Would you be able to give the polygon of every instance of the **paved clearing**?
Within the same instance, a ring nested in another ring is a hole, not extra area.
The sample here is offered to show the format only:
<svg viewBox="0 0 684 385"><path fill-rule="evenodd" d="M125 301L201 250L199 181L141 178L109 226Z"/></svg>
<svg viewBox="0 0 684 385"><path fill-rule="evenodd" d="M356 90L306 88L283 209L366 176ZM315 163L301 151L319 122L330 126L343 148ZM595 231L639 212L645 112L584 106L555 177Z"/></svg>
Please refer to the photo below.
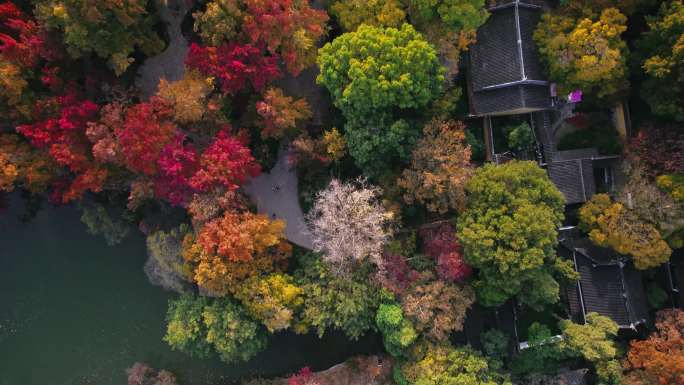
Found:
<svg viewBox="0 0 684 385"><path fill-rule="evenodd" d="M277 218L285 220L287 225L285 230L285 234L288 240L304 248L311 249L312 243L309 232L306 226L303 212L299 203L298 192L298 179L295 170L288 165L287 156L289 151L286 143L282 143L279 151L277 163L269 173L263 173L246 184L243 189L257 206L259 213L268 215L272 218Z"/></svg>

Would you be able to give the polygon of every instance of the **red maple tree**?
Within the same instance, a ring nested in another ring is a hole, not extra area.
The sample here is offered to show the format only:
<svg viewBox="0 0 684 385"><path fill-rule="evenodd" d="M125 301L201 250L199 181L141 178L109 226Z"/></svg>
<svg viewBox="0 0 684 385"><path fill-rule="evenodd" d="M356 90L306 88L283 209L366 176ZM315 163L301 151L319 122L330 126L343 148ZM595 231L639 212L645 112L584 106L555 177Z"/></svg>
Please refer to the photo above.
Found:
<svg viewBox="0 0 684 385"><path fill-rule="evenodd" d="M216 47L203 47L193 43L186 58L186 66L190 69L196 69L205 75L215 77L220 84L222 92L226 94L234 94L242 90L249 84L254 90L261 91L268 82L278 78L282 75L277 64L279 59L277 55L264 56L261 49L256 46L248 44L242 45L232 42Z"/></svg>
<svg viewBox="0 0 684 385"><path fill-rule="evenodd" d="M199 159L199 169L190 180L190 186L201 192L206 192L218 187L223 187L229 190L235 190L243 183L250 178L256 176L260 173L260 168L250 150L240 138L230 135L227 128L218 133L212 142Z"/></svg>
<svg viewBox="0 0 684 385"><path fill-rule="evenodd" d="M93 159L91 151L91 145L86 135L88 124L97 120L99 108L96 104L90 101L81 99L77 92L71 90L61 96L40 100L36 103L35 116L41 117L37 122L18 126L17 131L29 139L32 145L39 148L46 148L51 157L60 165L68 168L75 176L72 186L56 190L64 192L61 201L66 202L79 197L87 190L100 192L108 174L107 170L97 164Z"/></svg>
<svg viewBox="0 0 684 385"><path fill-rule="evenodd" d="M296 77L301 71L315 62L316 51L315 47L317 42L326 32L326 24L328 20L328 16L324 11L311 8L307 0L243 0L247 11L243 21L243 32L252 44L259 46L264 45L271 55L280 55L285 63L288 71Z"/></svg>
<svg viewBox="0 0 684 385"><path fill-rule="evenodd" d="M156 196L167 201L175 206L183 205L188 202L194 190L190 187L190 179L196 171L197 167L197 156L196 151L193 145L186 142L186 138L182 135L177 135L175 139L163 148L157 161L158 169L158 174L156 177L154 187Z"/></svg>
<svg viewBox="0 0 684 385"><path fill-rule="evenodd" d="M131 171L150 176L156 175L157 169L157 161L163 148L175 138L178 131L177 127L172 121L172 111L161 99L154 97L148 102L136 104L128 108L125 114L125 118L122 126L115 129L115 135L122 150L125 164Z"/></svg>
<svg viewBox="0 0 684 385"><path fill-rule="evenodd" d="M447 281L461 281L470 276L472 269L464 260L462 248L456 236L456 232L451 224L445 222L435 226L429 226L421 229L420 234L423 240L426 254L435 259L437 263L437 273L440 278Z"/></svg>

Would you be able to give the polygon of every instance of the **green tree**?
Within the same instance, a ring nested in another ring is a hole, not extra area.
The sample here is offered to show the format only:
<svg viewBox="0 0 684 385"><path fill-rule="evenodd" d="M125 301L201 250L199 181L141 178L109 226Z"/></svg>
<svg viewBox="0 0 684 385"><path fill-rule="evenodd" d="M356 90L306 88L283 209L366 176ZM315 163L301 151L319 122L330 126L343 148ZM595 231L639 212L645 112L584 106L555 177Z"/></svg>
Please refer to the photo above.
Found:
<svg viewBox="0 0 684 385"><path fill-rule="evenodd" d="M502 165L489 164L477 170L466 186L469 196L467 208L458 221L458 235L463 246L466 260L470 265L479 270L474 284L480 301L487 306L496 306L516 295L521 302L538 309L547 304L555 303L559 298L559 286L554 277L561 276L574 279L575 275L570 264L559 259L555 250L557 243L557 229L563 219L564 199L561 193L549 179L545 171L532 162L513 161Z"/></svg>
<svg viewBox="0 0 684 385"><path fill-rule="evenodd" d="M443 70L438 61L434 48L409 24L403 24L400 29L362 26L354 32L345 33L323 47L319 50L318 63L321 71L317 79L318 83L326 87L332 95L335 106L341 109L347 119L354 118L362 120L375 114L395 108L404 109L425 107L440 92L444 81Z"/></svg>
<svg viewBox="0 0 684 385"><path fill-rule="evenodd" d="M547 326L534 322L528 329L528 341L529 347L516 356L511 365L512 372L517 376L522 376L533 373L554 373L563 359L567 358L567 354L562 351L558 343L552 340L552 335L550 330Z"/></svg>
<svg viewBox="0 0 684 385"><path fill-rule="evenodd" d="M395 302L389 303L381 304L376 314L376 324L383 336L384 345L388 353L395 357L400 357L404 355L406 351L417 339L417 333L410 321L405 318L400 304Z"/></svg>
<svg viewBox="0 0 684 385"><path fill-rule="evenodd" d="M378 27L400 27L405 19L405 13L400 0L338 0L330 7L330 11L338 20L344 31L354 31L362 24Z"/></svg>
<svg viewBox="0 0 684 385"><path fill-rule="evenodd" d="M503 367L505 361L508 356L510 337L498 329L491 329L481 334L480 338L482 342L484 355L486 355L492 368L499 369Z"/></svg>
<svg viewBox="0 0 684 385"><path fill-rule="evenodd" d="M167 329L166 334L163 339L167 342L172 349L181 351L195 357L205 358L209 357L212 352L212 346L206 339L207 330L203 320L203 311L210 301L205 297L195 297L191 295L184 295L176 299L169 301L166 319L167 323Z"/></svg>
<svg viewBox="0 0 684 385"><path fill-rule="evenodd" d="M203 321L206 327L206 341L212 345L222 361L229 363L247 361L266 348L267 338L262 326L248 317L244 310L237 304L228 299L216 299L209 305L204 307L203 314Z"/></svg>
<svg viewBox="0 0 684 385"><path fill-rule="evenodd" d="M177 299L169 301L169 306L167 314L167 332L164 339L174 350L179 350L194 356L206 358L214 351L218 353L222 361L229 363L248 360L265 348L267 342L265 333L260 325L248 317L240 306L228 299L209 299L205 297L195 297L191 295L183 295Z"/></svg>
<svg viewBox="0 0 684 385"><path fill-rule="evenodd" d="M300 258L300 266L295 275L297 284L302 288L304 297L304 304L302 312L302 320L314 329L322 337L328 328L334 328L342 331L351 339L357 339L367 331L374 327L374 317L380 301L379 291L369 280L370 267L366 265L355 269L349 277L343 277L331 271L331 266L323 263L316 254L308 254Z"/></svg>
<svg viewBox="0 0 684 385"><path fill-rule="evenodd" d="M122 74L134 60L132 55L136 49L141 49L146 55L152 55L161 51L165 44L154 31L155 18L146 12L147 0L132 0L116 2L105 0L37 0L36 5L36 17L47 24L49 28L62 31L67 48L73 56L78 57L93 53L106 60L117 75Z"/></svg>
<svg viewBox="0 0 684 385"><path fill-rule="evenodd" d="M408 0L409 9L413 10L412 17L418 21L424 23L435 23L437 16L441 22L450 29L457 30L474 31L486 21L489 16L489 12L485 9L485 0Z"/></svg>
<svg viewBox="0 0 684 385"><path fill-rule="evenodd" d="M534 39L537 44L542 60L547 67L551 79L559 84L561 94L580 88L586 93L591 93L601 97L613 95L627 88L627 45L620 35L627 30L627 18L615 8L604 9L599 18L583 17L578 19L568 16L545 13L534 34Z"/></svg>
<svg viewBox="0 0 684 385"><path fill-rule="evenodd" d="M560 349L570 355L583 358L595 366L600 385L618 385L622 383L622 369L618 358L622 355L614 340L617 336L619 328L617 324L609 318L595 313L587 313L585 324L577 324L565 319L559 323L563 338L560 344Z"/></svg>
<svg viewBox="0 0 684 385"><path fill-rule="evenodd" d="M389 123L387 117L379 119L371 119L358 126L353 123L345 124L345 136L350 154L365 174L372 177L377 177L386 173L394 164L408 160L412 150L419 139L420 133L414 124L402 119Z"/></svg>
<svg viewBox="0 0 684 385"><path fill-rule="evenodd" d="M404 24L398 29L362 25L354 32L345 33L319 50L318 63L321 71L316 81L327 88L332 96L334 105L341 110L346 119L345 133L350 153L362 169L369 174L376 175L397 159L406 159L419 135L417 127L397 118L402 112L417 116L416 110L423 108L441 92L444 81L444 70L439 63L435 49L409 24Z"/></svg>
<svg viewBox="0 0 684 385"><path fill-rule="evenodd" d="M84 202L80 204L82 211L81 222L86 225L88 233L95 235L102 235L108 245L115 245L124 240L129 233L131 228L131 224L121 217L121 213L117 214L111 213L103 204L94 201L90 202Z"/></svg>
<svg viewBox="0 0 684 385"><path fill-rule="evenodd" d="M443 384L464 385L511 385L510 381L504 376L489 367L487 360L476 351L468 347L462 347L456 348L448 344L435 345L422 341L414 346L409 359L399 364L395 371L395 379L398 384L425 385L439 385Z"/></svg>
<svg viewBox="0 0 684 385"><path fill-rule="evenodd" d="M648 17L648 24L650 28L643 36L642 40L638 44L640 54L644 57L643 68L648 76L640 94L648 103L655 114L680 121L684 121L684 72L684 2L680 0L675 0L668 2L663 2L657 17Z"/></svg>

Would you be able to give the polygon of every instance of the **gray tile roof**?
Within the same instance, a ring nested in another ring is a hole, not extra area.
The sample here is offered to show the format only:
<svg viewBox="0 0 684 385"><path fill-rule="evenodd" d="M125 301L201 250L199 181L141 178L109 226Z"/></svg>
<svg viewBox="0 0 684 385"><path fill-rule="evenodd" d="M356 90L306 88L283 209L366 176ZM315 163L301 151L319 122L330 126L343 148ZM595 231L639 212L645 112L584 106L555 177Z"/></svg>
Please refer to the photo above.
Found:
<svg viewBox="0 0 684 385"><path fill-rule="evenodd" d="M584 202L591 198L596 191L593 168L593 161L589 158L575 158L577 159L558 160L554 160L547 165L547 171L551 180L564 195L566 200L566 205ZM554 153L554 156L565 157L564 152Z"/></svg>
<svg viewBox="0 0 684 385"><path fill-rule="evenodd" d="M551 102L548 85L538 58L536 47L532 37L542 11L539 7L530 5L532 1L510 1L491 9L491 15L485 24L478 29L477 42L469 49L469 72L468 81L471 112L475 115L502 114L515 114L550 108Z"/></svg>
<svg viewBox="0 0 684 385"><path fill-rule="evenodd" d="M586 379L588 373L588 369L580 369L564 372L559 374L554 377L549 385L586 385L587 383Z"/></svg>
<svg viewBox="0 0 684 385"><path fill-rule="evenodd" d="M648 321L648 311L645 293L642 280L642 273L634 268L631 262L611 250L595 246L586 237L577 239L565 239L560 242L560 247L565 248L565 252L559 253L565 256L572 255L575 266L580 275L580 279L577 284L568 285L566 292L571 313L575 321L582 322L586 313L595 312L613 319L622 328L630 328Z"/></svg>

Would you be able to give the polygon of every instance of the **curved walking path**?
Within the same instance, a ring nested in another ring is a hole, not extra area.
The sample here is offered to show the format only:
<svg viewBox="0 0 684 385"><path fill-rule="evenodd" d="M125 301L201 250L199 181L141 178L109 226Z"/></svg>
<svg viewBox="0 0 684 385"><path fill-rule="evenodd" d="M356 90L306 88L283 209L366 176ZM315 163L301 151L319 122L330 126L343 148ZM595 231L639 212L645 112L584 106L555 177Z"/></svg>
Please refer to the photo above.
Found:
<svg viewBox="0 0 684 385"><path fill-rule="evenodd" d="M269 173L263 173L246 184L243 189L257 206L258 212L267 215L271 218L283 219L286 223L285 235L289 241L307 249L312 249L312 241L304 218L304 214L299 203L298 188L298 180L296 172L287 162L289 150L287 144L283 142L279 150L277 163Z"/></svg>
<svg viewBox="0 0 684 385"><path fill-rule="evenodd" d="M185 16L189 9L188 2L181 0L168 0L165 5L164 2L157 2L158 13L166 25L170 40L169 44L165 50L156 56L146 59L144 64L139 69L136 80L136 86L141 90L143 98L147 99L156 93L159 82L161 78L171 81L181 80L184 76L184 66L185 58L189 49L189 45L182 33L181 29L181 25Z"/></svg>
<svg viewBox="0 0 684 385"><path fill-rule="evenodd" d="M298 180L295 170L288 165L288 143L283 142L279 151L277 163L269 173L263 173L243 186L243 190L257 206L258 212L273 218L283 219L286 223L285 235L289 241L307 249L312 249L312 243L299 202L298 191ZM189 8L184 0L169 0L166 5L158 3L158 13L166 24L170 39L168 47L159 55L148 58L138 71L136 84L141 91L143 98L147 99L156 93L160 78L172 81L184 78L184 61L190 46L181 31L181 24ZM279 86L288 94L298 97L305 97L311 104L312 110L316 111L313 121L317 124L325 118L321 115L330 104L325 104L326 96L315 83L318 68L312 68L305 71L297 77L287 76L280 80Z"/></svg>

